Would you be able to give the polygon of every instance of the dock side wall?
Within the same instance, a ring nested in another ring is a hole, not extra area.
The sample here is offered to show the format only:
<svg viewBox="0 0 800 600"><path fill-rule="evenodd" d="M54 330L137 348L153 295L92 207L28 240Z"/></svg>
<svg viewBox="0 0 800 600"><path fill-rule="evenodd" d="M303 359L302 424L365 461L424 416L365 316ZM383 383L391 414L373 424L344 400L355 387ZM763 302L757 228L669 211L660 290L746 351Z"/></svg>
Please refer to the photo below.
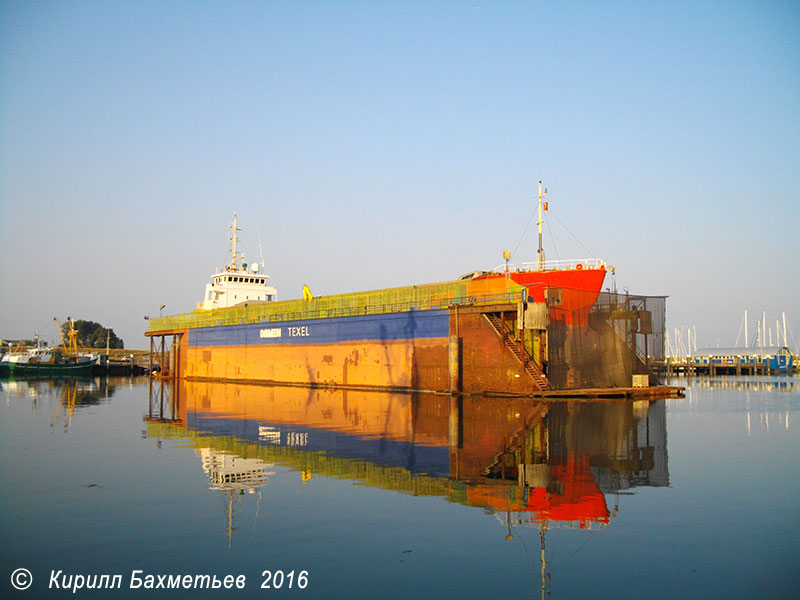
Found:
<svg viewBox="0 0 800 600"><path fill-rule="evenodd" d="M528 394L536 388L529 375L486 318L482 307L460 308L288 322L233 325L192 329L181 333L178 348L178 377L199 380L256 382L333 387L337 386L445 392ZM453 352L455 339L458 351L454 360ZM454 381L458 382L460 389L453 389ZM453 379L454 369L458 369L458 377Z"/></svg>
<svg viewBox="0 0 800 600"><path fill-rule="evenodd" d="M462 391L468 393L477 393L491 391L513 394L529 394L536 388L534 383L519 361L513 354L487 320L481 309L464 310L458 309L458 334L462 344ZM451 327L454 332L456 315L454 310L451 319Z"/></svg>
<svg viewBox="0 0 800 600"><path fill-rule="evenodd" d="M449 313L446 309L325 319L212 327L189 330L181 347L181 378L268 382L315 386L350 386L389 389L446 391L448 384L448 368L447 345L449 333Z"/></svg>
<svg viewBox="0 0 800 600"><path fill-rule="evenodd" d="M319 386L352 386L410 390L415 389L440 390L446 387L448 379L446 338L434 339L384 342L367 341L320 345L235 346L189 347L183 378L199 379L251 381Z"/></svg>

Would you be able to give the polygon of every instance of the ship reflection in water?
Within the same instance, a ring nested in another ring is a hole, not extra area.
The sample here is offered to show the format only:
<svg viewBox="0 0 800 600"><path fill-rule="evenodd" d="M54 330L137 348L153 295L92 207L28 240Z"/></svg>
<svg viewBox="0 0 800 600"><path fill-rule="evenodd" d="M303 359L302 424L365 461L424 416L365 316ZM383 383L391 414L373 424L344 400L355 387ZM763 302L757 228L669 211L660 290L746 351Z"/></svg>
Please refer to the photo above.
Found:
<svg viewBox="0 0 800 600"><path fill-rule="evenodd" d="M306 591L272 590L312 598L493 598L500 597L603 598L610 597L795 598L800 585L797 563L800 444L798 383L787 377L676 379L688 389L685 397L652 402L538 402L528 399L412 395L153 380L0 380L0 480L7 483L0 504L0 564L2 597L12 597L11 574L24 567L34 575L30 598L63 598L66 588L47 587L53 571L63 576L121 574L124 590L133 569L165 578L196 574L245 576L250 595L264 583L264 571L309 575ZM195 597L195 590L143 590L132 596ZM214 596L240 598L248 595L240 589L220 590ZM94 595L82 589L75 598Z"/></svg>
<svg viewBox="0 0 800 600"><path fill-rule="evenodd" d="M114 396L115 386L104 379L98 380L91 378L74 378L69 377L58 379L7 379L0 381L0 389L8 402L12 398L29 398L32 403L32 409L35 414L47 414L50 418L50 428L61 426L65 431L69 431L76 412L108 402Z"/></svg>
<svg viewBox="0 0 800 600"><path fill-rule="evenodd" d="M420 496L439 496L451 502L479 508L497 517L510 537L515 526L536 527L543 536L547 529L565 527L587 529L607 526L616 514L617 506L609 508L605 498L638 486L669 486L665 402L538 402L528 398L449 397L440 395L380 393L183 381L176 384L153 383L147 420L147 437L178 439L196 448L212 489L225 492L230 500L265 486L277 465L296 472L303 483L314 477L346 478L360 484ZM229 535L234 526L232 513L228 512Z"/></svg>

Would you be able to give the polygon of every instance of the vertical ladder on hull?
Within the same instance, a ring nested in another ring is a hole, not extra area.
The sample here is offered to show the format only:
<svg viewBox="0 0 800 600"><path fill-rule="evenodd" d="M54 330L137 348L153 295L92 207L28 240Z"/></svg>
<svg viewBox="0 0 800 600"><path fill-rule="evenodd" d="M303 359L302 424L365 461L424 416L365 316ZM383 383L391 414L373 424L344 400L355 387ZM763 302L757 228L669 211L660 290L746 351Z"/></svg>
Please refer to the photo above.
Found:
<svg viewBox="0 0 800 600"><path fill-rule="evenodd" d="M503 341L504 345L508 347L521 364L525 370L532 378L538 391L544 391L549 389L549 384L540 366L534 362L525 350L521 343L514 339L503 324L502 320L496 314L484 313L484 315L493 328Z"/></svg>

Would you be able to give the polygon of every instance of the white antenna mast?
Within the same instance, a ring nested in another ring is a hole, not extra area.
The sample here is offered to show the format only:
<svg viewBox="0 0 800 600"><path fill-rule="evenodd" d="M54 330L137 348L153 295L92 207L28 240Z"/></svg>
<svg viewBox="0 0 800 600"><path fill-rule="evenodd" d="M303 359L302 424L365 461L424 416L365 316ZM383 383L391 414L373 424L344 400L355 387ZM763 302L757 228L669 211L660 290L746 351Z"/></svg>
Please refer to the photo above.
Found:
<svg viewBox="0 0 800 600"><path fill-rule="evenodd" d="M264 267L265 267L263 255L261 239L260 235L260 231L258 221L256 224L257 228L257 232L259 245L259 249L261 261L261 266L263 272Z"/></svg>

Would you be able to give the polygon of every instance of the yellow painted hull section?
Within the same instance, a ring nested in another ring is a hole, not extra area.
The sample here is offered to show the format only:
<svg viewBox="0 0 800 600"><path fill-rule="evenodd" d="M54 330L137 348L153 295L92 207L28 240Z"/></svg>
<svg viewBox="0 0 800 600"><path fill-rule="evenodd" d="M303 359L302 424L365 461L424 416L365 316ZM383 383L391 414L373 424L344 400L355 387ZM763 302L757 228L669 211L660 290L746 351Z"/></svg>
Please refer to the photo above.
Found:
<svg viewBox="0 0 800 600"><path fill-rule="evenodd" d="M329 345L234 346L196 347L185 346L181 349L185 357L183 373L185 377L203 379L289 383L312 386L349 386L403 389L446 389L448 380L446 340L429 339L423 340L386 342L379 344L366 342ZM424 361L417 360L423 355L432 360Z"/></svg>

